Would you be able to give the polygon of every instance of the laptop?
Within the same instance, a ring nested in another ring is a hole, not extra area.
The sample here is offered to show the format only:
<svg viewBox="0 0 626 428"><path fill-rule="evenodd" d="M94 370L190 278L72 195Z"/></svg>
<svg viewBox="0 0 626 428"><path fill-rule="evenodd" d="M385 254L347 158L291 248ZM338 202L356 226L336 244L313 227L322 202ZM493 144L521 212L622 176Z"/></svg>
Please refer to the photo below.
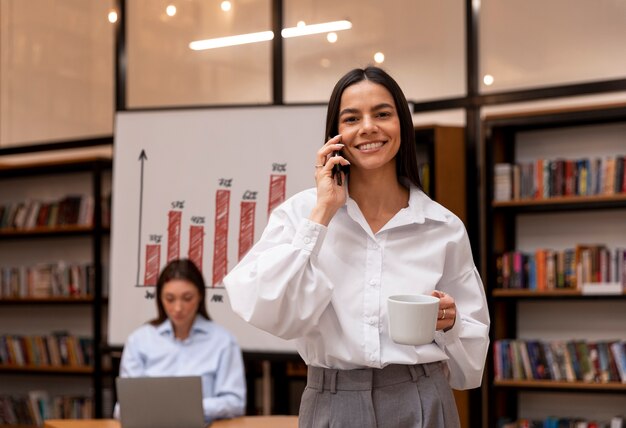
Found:
<svg viewBox="0 0 626 428"><path fill-rule="evenodd" d="M122 428L203 428L207 426L204 420L202 401L202 385L200 376L191 376L187 377L146 377L128 378L116 377L116 383Z"/></svg>

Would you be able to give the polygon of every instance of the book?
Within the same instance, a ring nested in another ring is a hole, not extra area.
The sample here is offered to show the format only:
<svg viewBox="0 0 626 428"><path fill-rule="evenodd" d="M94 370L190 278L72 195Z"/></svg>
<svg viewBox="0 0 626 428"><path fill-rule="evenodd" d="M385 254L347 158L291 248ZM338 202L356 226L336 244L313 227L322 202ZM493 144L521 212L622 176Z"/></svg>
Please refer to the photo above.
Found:
<svg viewBox="0 0 626 428"><path fill-rule="evenodd" d="M581 379L586 382L590 382L594 381L594 370L589 357L589 351L587 343L583 340L574 341L576 355L579 365L580 369Z"/></svg>
<svg viewBox="0 0 626 428"><path fill-rule="evenodd" d="M526 340L526 345L529 357L532 374L532 378L537 380L550 379L550 373L547 361L541 343L537 340Z"/></svg>
<svg viewBox="0 0 626 428"><path fill-rule="evenodd" d="M619 374L621 383L626 383L626 351L625 347L626 343L625 341L615 341L610 344L610 348L614 358Z"/></svg>
<svg viewBox="0 0 626 428"><path fill-rule="evenodd" d="M582 381L583 379L583 372L578 358L575 341L567 341L566 344L566 358L570 358L568 361L572 368L575 376L575 380Z"/></svg>
<svg viewBox="0 0 626 428"><path fill-rule="evenodd" d="M533 371L534 367L530 359L530 356L528 351L527 342L523 340L516 340L515 343L520 356L522 368L522 377L519 379L534 379L535 377Z"/></svg>
<svg viewBox="0 0 626 428"><path fill-rule="evenodd" d="M610 351L607 342L599 341L596 345L598 356L598 381L602 383L607 383L611 381L610 372L609 357Z"/></svg>
<svg viewBox="0 0 626 428"><path fill-rule="evenodd" d="M592 374L591 381L596 382L600 382L600 370L601 372L600 366L598 346L597 342L587 342L588 359L591 367Z"/></svg>
<svg viewBox="0 0 626 428"><path fill-rule="evenodd" d="M565 379L563 374L561 373L561 369L554 354L552 346L549 342L542 341L540 343L543 348L543 352L545 356L547 362L547 366L549 371L549 378L556 381L560 381Z"/></svg>

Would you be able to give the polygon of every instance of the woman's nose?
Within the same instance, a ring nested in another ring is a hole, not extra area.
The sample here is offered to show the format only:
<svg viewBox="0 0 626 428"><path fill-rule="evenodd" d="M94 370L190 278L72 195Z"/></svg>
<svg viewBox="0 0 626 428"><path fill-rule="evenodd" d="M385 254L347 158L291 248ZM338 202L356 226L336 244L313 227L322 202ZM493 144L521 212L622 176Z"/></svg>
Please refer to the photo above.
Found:
<svg viewBox="0 0 626 428"><path fill-rule="evenodd" d="M378 129L373 119L374 118L372 118L368 116L364 116L362 123L361 132L364 133L370 133L375 131Z"/></svg>

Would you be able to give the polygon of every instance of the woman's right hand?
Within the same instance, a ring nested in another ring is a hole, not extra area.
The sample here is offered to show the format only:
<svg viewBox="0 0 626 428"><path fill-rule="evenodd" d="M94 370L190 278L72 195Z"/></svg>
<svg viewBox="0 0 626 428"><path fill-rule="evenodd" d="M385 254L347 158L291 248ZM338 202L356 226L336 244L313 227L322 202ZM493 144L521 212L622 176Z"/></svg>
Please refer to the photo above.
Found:
<svg viewBox="0 0 626 428"><path fill-rule="evenodd" d="M336 165L350 165L350 162L341 155L333 156L334 152L339 151L344 147L341 143L341 135L337 135L326 142L317 152L315 169L316 168L315 176L317 191L317 203L313 210L309 219L320 224L327 226L332 218L340 207L344 205L347 197L347 181L344 173L341 171L342 185L338 185L332 174L333 167Z"/></svg>

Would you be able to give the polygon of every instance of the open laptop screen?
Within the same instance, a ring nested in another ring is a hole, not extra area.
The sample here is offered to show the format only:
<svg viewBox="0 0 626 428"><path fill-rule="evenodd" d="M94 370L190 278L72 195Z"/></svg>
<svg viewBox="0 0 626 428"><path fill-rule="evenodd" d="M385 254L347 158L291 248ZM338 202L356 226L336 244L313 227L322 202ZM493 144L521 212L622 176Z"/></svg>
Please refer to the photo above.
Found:
<svg viewBox="0 0 626 428"><path fill-rule="evenodd" d="M202 385L200 376L191 376L187 377L149 377L127 378L117 377L116 382L122 428L202 428L206 426L204 419L202 404Z"/></svg>

